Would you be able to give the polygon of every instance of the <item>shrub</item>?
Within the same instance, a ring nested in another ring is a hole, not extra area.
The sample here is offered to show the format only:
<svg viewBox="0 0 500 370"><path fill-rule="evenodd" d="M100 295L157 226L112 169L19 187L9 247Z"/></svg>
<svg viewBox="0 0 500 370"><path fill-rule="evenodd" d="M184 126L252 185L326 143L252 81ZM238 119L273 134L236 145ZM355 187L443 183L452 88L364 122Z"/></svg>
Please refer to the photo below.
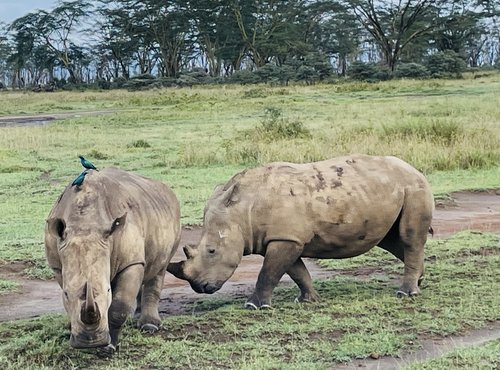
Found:
<svg viewBox="0 0 500 370"><path fill-rule="evenodd" d="M88 157L91 158L93 158L97 160L104 160L108 159L108 155L95 149L93 149L88 153Z"/></svg>
<svg viewBox="0 0 500 370"><path fill-rule="evenodd" d="M121 76L114 79L111 85L112 88L120 88L124 87L124 86L127 81L127 80L125 77Z"/></svg>
<svg viewBox="0 0 500 370"><path fill-rule="evenodd" d="M129 148L148 148L152 146L146 141L146 140L140 139L126 145Z"/></svg>
<svg viewBox="0 0 500 370"><path fill-rule="evenodd" d="M398 78L426 78L430 76L429 70L423 65L416 63L405 63L398 65L393 75Z"/></svg>
<svg viewBox="0 0 500 370"><path fill-rule="evenodd" d="M458 54L451 50L441 51L430 56L427 61L426 66L430 73L432 77L438 78L455 77L459 77L466 66L465 62Z"/></svg>
<svg viewBox="0 0 500 370"><path fill-rule="evenodd" d="M257 75L253 72L249 70L241 70L234 72L228 80L231 83L238 83L243 85L250 84L256 84L260 82L260 79L258 75Z"/></svg>
<svg viewBox="0 0 500 370"><path fill-rule="evenodd" d="M388 80L392 78L392 74L390 70L385 66L378 65L374 63L366 63L357 61L352 63L349 67L348 72L349 77L355 80L371 82L382 81Z"/></svg>
<svg viewBox="0 0 500 370"><path fill-rule="evenodd" d="M109 90L111 87L111 82L107 80L103 79L99 79L97 82L98 89L99 88L105 90Z"/></svg>
<svg viewBox="0 0 500 370"><path fill-rule="evenodd" d="M282 139L307 138L311 138L311 134L301 121L295 120L290 120L282 117L282 110L275 108L266 108L265 118L255 130L256 134L264 140L271 141Z"/></svg>
<svg viewBox="0 0 500 370"><path fill-rule="evenodd" d="M296 76L297 80L301 80L306 82L309 86L310 85L315 83L315 81L319 80L320 74L312 67L304 65L303 65L298 68Z"/></svg>

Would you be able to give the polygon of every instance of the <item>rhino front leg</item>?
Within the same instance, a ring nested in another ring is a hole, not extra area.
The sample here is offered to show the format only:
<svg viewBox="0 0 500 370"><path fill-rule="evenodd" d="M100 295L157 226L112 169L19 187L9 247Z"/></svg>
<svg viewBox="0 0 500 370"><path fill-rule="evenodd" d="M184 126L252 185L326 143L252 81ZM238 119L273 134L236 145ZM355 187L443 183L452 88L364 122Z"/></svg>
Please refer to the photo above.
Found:
<svg viewBox="0 0 500 370"><path fill-rule="evenodd" d="M294 242L282 241L273 241L268 244L264 260L263 266L259 274L254 293L252 295L245 304L245 308L253 309L266 308L271 308L271 304L272 292L279 282L281 278L285 273L297 260L301 255L303 247Z"/></svg>
<svg viewBox="0 0 500 370"><path fill-rule="evenodd" d="M151 333L159 330L161 322L158 309L161 292L163 285L165 273L165 267L152 279L145 282L142 291L140 310L140 315L137 323L137 327L142 330Z"/></svg>
<svg viewBox="0 0 500 370"><path fill-rule="evenodd" d="M299 302L315 302L320 300L320 296L316 291L313 286L311 277L304 263L301 258L298 258L292 266L286 271L287 273L299 287L301 292L300 296L295 299Z"/></svg>
<svg viewBox="0 0 500 370"><path fill-rule="evenodd" d="M135 264L127 268L116 277L113 283L113 297L112 302L108 311L108 315L109 327L111 339L111 344L104 350L112 354L118 347L122 327L133 308L136 301L137 296L142 284L144 273L144 268L142 264Z"/></svg>

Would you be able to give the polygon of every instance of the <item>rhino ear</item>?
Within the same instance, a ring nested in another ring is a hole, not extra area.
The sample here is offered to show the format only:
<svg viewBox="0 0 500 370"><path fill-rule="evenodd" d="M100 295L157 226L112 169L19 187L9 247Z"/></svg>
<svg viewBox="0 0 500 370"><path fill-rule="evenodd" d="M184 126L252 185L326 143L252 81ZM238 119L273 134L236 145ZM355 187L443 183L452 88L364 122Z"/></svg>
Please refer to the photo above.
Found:
<svg viewBox="0 0 500 370"><path fill-rule="evenodd" d="M60 218L52 218L47 220L47 229L50 234L55 238L64 239L66 224L64 220Z"/></svg>
<svg viewBox="0 0 500 370"><path fill-rule="evenodd" d="M105 237L109 237L110 236L117 231L123 229L124 225L126 221L127 213L126 213L120 217L116 218L113 222L110 228L110 229L105 232Z"/></svg>
<svg viewBox="0 0 500 370"><path fill-rule="evenodd" d="M224 191L221 197L221 201L225 207L229 207L236 203L240 200L239 193L239 187L237 183L233 183L228 189Z"/></svg>

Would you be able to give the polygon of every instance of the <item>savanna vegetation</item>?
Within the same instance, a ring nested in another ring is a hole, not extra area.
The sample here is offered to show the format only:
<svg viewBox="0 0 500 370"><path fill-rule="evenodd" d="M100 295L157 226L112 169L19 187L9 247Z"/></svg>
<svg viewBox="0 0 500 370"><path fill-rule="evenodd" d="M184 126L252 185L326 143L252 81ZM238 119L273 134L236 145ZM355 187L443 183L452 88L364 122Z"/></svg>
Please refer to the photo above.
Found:
<svg viewBox="0 0 500 370"><path fill-rule="evenodd" d="M376 80L404 77L416 78L457 76L466 68L495 68L499 67L500 33L499 22L500 8L496 0L415 0L393 1L358 0L353 1L293 0L236 1L232 0L203 1L125 0L59 0L50 9L36 10L14 20L0 29L0 87L29 88L52 91L56 88L72 89L86 87L140 89L165 86L188 86L196 84L251 83L263 82L287 85L291 80L311 84L347 75L355 79Z"/></svg>
<svg viewBox="0 0 500 370"><path fill-rule="evenodd" d="M479 75L467 74L461 80L407 80L372 83L359 82L281 87L262 85L162 89L140 92L115 91L57 92L50 94L11 91L1 93L0 115L74 112L74 116L45 125L0 127L0 259L4 264L16 261L27 262L26 276L47 279L53 274L46 266L43 248L44 219L60 193L82 170L76 155L83 154L98 167L116 166L164 181L172 186L181 202L183 224L200 224L204 204L215 185L229 179L236 171L262 163L279 160L306 162L354 152L400 156L426 174L437 197L456 190L498 188L500 181L500 74L488 73ZM337 270L339 277L315 283L324 301L311 305L292 305L295 289L282 287L275 299L276 310L269 312L247 312L240 309L243 301L202 299L193 305L193 314L164 318L164 329L151 337L127 328L120 353L111 360L97 360L95 354L70 349L65 316L57 315L0 324L0 367L5 368L107 368L111 369L160 368L329 368L338 362L375 355L396 355L419 348L420 339L458 333L498 322L500 243L499 236L465 232L445 241L430 240L427 250L427 276L422 295L414 300L398 300L393 297L403 266L382 250L350 260L325 262L325 267ZM496 366L498 359L486 350L469 355ZM6 280L1 280L2 293L17 288ZM352 272L360 269L370 274L353 277ZM99 110L99 115L84 115L77 112Z"/></svg>
<svg viewBox="0 0 500 370"><path fill-rule="evenodd" d="M181 368L208 369L327 369L338 363L358 358L400 355L406 351L419 349L419 340L460 333L466 329L483 327L499 320L500 297L497 293L500 286L496 273L500 264L500 238L496 235L464 232L444 241L429 241L427 257L427 276L423 288L424 294L416 299L397 299L394 294L403 265L386 253L381 252L349 260L345 263L332 263L338 273L338 277L315 282L315 286L322 297L322 302L308 305L294 304L293 299L299 293L297 288L280 288L275 293L275 309L271 311L248 311L241 309L245 299L202 299L193 305L191 314L167 317L163 321L164 328L155 335L141 334L130 325L125 330L120 352L111 360L96 358L96 351L77 351L69 347L67 322L63 315L53 315L31 320L0 323L0 365L5 369L49 369L53 368L76 369L177 369ZM419 365L411 368L451 369L472 364L472 368L493 369L500 364L497 352L498 342L493 342L485 347L431 361L428 365ZM366 273L353 276L353 271Z"/></svg>

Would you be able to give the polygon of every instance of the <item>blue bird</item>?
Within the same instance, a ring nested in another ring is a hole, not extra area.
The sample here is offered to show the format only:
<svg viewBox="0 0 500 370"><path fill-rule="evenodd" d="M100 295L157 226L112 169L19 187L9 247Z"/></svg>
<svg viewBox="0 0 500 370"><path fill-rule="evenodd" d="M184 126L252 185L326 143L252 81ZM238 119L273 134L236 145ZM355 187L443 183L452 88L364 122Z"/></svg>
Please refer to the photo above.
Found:
<svg viewBox="0 0 500 370"><path fill-rule="evenodd" d="M77 178L76 177L72 183L72 186L81 186L84 181L86 174L87 176L87 171L83 171Z"/></svg>
<svg viewBox="0 0 500 370"><path fill-rule="evenodd" d="M98 171L96 167L89 161L84 158L83 156L79 156L80 160L81 163L84 168L88 169L92 169Z"/></svg>

